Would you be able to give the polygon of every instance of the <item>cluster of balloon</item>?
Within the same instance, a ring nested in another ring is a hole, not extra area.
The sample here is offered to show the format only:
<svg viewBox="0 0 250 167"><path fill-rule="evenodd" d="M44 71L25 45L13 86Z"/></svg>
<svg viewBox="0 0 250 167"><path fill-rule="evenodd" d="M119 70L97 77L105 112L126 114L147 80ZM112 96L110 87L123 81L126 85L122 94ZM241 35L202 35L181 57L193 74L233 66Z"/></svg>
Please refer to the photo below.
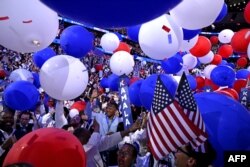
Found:
<svg viewBox="0 0 250 167"><path fill-rule="evenodd" d="M182 27L177 26L169 15L166 14L162 15L162 16L143 24L142 25L139 32L139 44L143 52L150 57L154 59L161 60L171 57L176 53L179 51L183 37L183 32L181 28Z"/></svg>
<svg viewBox="0 0 250 167"><path fill-rule="evenodd" d="M45 62L50 58L54 56L56 56L56 54L54 50L52 48L48 47L46 48L35 53L34 52L32 59L33 57L33 61L37 67L41 68L44 63Z"/></svg>
<svg viewBox="0 0 250 167"><path fill-rule="evenodd" d="M246 22L250 24L250 2L248 2L244 10L244 17L246 21Z"/></svg>
<svg viewBox="0 0 250 167"><path fill-rule="evenodd" d="M9 77L9 80L12 82L23 80L23 81L27 81L31 83L35 82L34 81L34 78L31 72L25 69L17 69L13 71L12 71Z"/></svg>
<svg viewBox="0 0 250 167"><path fill-rule="evenodd" d="M38 51L43 49L50 45L56 37L58 30L59 23L57 14L38 0L29 1L29 4L25 3L27 1L11 0L12 1L6 0L2 0L0 3L0 16L1 20L0 27L0 44L5 47L12 50L19 52L28 53ZM47 23L49 19L49 24Z"/></svg>
<svg viewBox="0 0 250 167"><path fill-rule="evenodd" d="M128 91L129 89L129 96L131 104L135 104L134 105L139 107L143 105L142 104L141 102L139 92L140 94L140 90L143 80L139 80L130 85Z"/></svg>
<svg viewBox="0 0 250 167"><path fill-rule="evenodd" d="M120 42L119 39L116 34L112 33L107 33L105 34L101 37L101 39L100 43L101 47L105 50L104 51L108 52L112 52L116 49L118 48Z"/></svg>
<svg viewBox="0 0 250 167"><path fill-rule="evenodd" d="M177 53L177 54L172 57L171 57L167 59L162 60L161 66L162 68L165 72L165 73L170 74L174 74L181 70L182 68L183 60L180 54L181 53Z"/></svg>
<svg viewBox="0 0 250 167"><path fill-rule="evenodd" d="M211 79L216 85L221 86L229 86L233 84L235 80L236 75L234 69L233 69L230 67L225 65L221 65L216 67L211 71L210 79L211 77Z"/></svg>
<svg viewBox="0 0 250 167"><path fill-rule="evenodd" d="M205 0L201 2L198 0L187 0L183 1L177 6L171 10L170 9L170 14L179 26L180 26L186 29L193 30L200 29L204 27L206 27L210 25L215 21L221 10L223 6L224 2L224 0Z"/></svg>
<svg viewBox="0 0 250 167"><path fill-rule="evenodd" d="M93 45L94 35L82 26L76 25L72 25L74 26L70 26L63 30L63 31L60 37L60 45L66 54L77 58L81 58L85 56L92 48L93 50Z"/></svg>
<svg viewBox="0 0 250 167"><path fill-rule="evenodd" d="M212 145L215 150L216 148L217 157L214 166L223 166L223 159L224 161L223 155L225 150L249 150L250 146L249 139L250 141L250 134L248 133L250 129L249 120L250 122L250 117L249 113L245 107L235 100L224 95L216 93L199 93L195 94L195 98L204 121L206 126L206 130L209 135L208 139Z"/></svg>
<svg viewBox="0 0 250 167"><path fill-rule="evenodd" d="M43 65L40 71L40 78L41 86L48 95L55 99L60 100L68 100L73 99L79 96L86 88L88 81L88 73L86 68L80 60L71 56L65 55L60 55L53 57L46 61Z"/></svg>
<svg viewBox="0 0 250 167"><path fill-rule="evenodd" d="M125 51L118 51L111 56L110 61L110 65L111 71L115 74L119 76L123 75L127 75L132 72L135 64L133 57L131 54Z"/></svg>
<svg viewBox="0 0 250 167"><path fill-rule="evenodd" d="M21 81L16 81L7 86L7 87L4 91L4 101L7 106L15 110L19 110L21 111L28 110L34 107L37 103L39 99L39 92L38 92L36 87L31 83L27 81L25 81L19 80Z"/></svg>
<svg viewBox="0 0 250 167"><path fill-rule="evenodd" d="M35 167L56 166L66 167L70 166L79 167L86 167L86 155L81 143L79 141L73 134L64 130L56 128L41 128L43 129L36 130L26 135L16 142L11 149L7 155L4 161L4 166L16 163L27 163Z"/></svg>
<svg viewBox="0 0 250 167"><path fill-rule="evenodd" d="M144 1L142 4L142 1L127 1L122 5L115 0L109 0L108 2L96 1L98 0L80 2L76 0L70 1L64 0L60 1L60 4L47 0L42 0L43 4L44 3L56 11L61 15L71 19L85 23L91 24L98 27L114 28L115 27L126 27L143 23L153 19L167 12L181 2L181 0L172 0L164 1L160 0L152 1ZM95 7L99 10L93 10L93 7ZM120 12L123 11L128 11L129 8L129 12ZM113 16L115 12L115 17ZM81 7L84 6L84 9Z"/></svg>

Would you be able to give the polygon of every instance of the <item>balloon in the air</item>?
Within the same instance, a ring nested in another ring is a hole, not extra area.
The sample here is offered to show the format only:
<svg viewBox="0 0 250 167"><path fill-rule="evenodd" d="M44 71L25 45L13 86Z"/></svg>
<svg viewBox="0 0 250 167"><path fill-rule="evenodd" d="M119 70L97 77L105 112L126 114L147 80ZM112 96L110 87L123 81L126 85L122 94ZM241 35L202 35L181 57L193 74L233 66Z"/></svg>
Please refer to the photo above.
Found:
<svg viewBox="0 0 250 167"><path fill-rule="evenodd" d="M101 40L100 44L104 50L108 52L112 52L116 49L117 49L120 43L119 39L116 34L112 33L108 33L104 34L101 38Z"/></svg>

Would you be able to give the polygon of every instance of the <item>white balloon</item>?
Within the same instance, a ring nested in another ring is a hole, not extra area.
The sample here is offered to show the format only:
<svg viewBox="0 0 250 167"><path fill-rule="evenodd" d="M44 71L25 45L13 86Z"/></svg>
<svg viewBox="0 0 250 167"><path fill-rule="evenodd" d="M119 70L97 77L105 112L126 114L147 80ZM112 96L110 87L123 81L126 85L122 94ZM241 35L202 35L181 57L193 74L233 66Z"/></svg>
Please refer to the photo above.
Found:
<svg viewBox="0 0 250 167"><path fill-rule="evenodd" d="M247 54L250 61L250 42L247 49Z"/></svg>
<svg viewBox="0 0 250 167"><path fill-rule="evenodd" d="M127 75L132 72L135 64L134 60L132 55L125 51L119 51L115 53L114 53L110 59L110 65L111 71L115 74L119 76L126 74Z"/></svg>
<svg viewBox="0 0 250 167"><path fill-rule="evenodd" d="M200 57L198 58L201 63L206 64L207 64L213 61L214 55L214 54L211 50L208 54L202 57Z"/></svg>
<svg viewBox="0 0 250 167"><path fill-rule="evenodd" d="M209 65L205 67L203 72L205 77L209 79L210 79L210 77L212 70L216 67L218 66L212 64L210 65Z"/></svg>
<svg viewBox="0 0 250 167"><path fill-rule="evenodd" d="M9 49L19 52L27 53L41 50L45 48L51 44L55 38L58 32L58 27L59 25L57 13L56 13L38 0L0 0L0 19L1 17L0 26L0 44Z"/></svg>
<svg viewBox="0 0 250 167"><path fill-rule="evenodd" d="M54 57L53 57L46 61L41 68L40 75L40 80L41 86L47 94L55 99L60 100L70 100L75 98L79 96L83 93L87 86L88 82L88 72L86 68L80 60L71 56L65 55L59 55Z"/></svg>
<svg viewBox="0 0 250 167"><path fill-rule="evenodd" d="M100 44L105 51L112 52L116 49L118 48L120 42L119 39L116 34L112 33L108 33L104 34L101 38Z"/></svg>
<svg viewBox="0 0 250 167"><path fill-rule="evenodd" d="M204 27L206 27L212 24L215 20L219 14L221 10L224 3L224 0L184 0L171 10L170 9L170 14L176 23L180 26L186 29L193 30L200 29Z"/></svg>
<svg viewBox="0 0 250 167"><path fill-rule="evenodd" d="M171 57L176 53L179 51L182 39L183 39L183 33L181 27L177 26L174 22L169 15L165 14L160 17L146 23L142 24L142 25L139 32L139 44L143 52L148 56L154 59L160 60Z"/></svg>
<svg viewBox="0 0 250 167"><path fill-rule="evenodd" d="M198 40L199 35L196 35L196 36L189 40L182 40L181 46L180 49L182 51L188 51L192 48L194 47Z"/></svg>
<svg viewBox="0 0 250 167"><path fill-rule="evenodd" d="M13 82L22 80L31 82L32 84L34 80L34 78L31 72L25 69L17 69L12 72L11 73L9 77L9 80Z"/></svg>
<svg viewBox="0 0 250 167"><path fill-rule="evenodd" d="M189 54L191 53L187 54L182 57L183 61L183 69L185 70L189 69L187 70L192 69L197 65L197 58L191 54Z"/></svg>
<svg viewBox="0 0 250 167"><path fill-rule="evenodd" d="M234 32L233 31L229 29L224 29L226 30L223 30L219 33L218 38L220 42L226 44L226 43L230 43L232 38L234 34Z"/></svg>

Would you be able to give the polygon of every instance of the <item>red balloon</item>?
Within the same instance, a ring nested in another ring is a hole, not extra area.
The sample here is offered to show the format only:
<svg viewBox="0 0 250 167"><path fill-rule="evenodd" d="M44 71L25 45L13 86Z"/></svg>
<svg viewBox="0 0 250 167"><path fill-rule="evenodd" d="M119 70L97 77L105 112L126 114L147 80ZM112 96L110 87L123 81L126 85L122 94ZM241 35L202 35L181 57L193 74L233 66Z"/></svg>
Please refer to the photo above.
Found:
<svg viewBox="0 0 250 167"><path fill-rule="evenodd" d="M132 77L130 80L129 85L130 85L137 81L141 79L140 77Z"/></svg>
<svg viewBox="0 0 250 167"><path fill-rule="evenodd" d="M222 62L222 56L218 54L215 54L213 59L211 63L211 64L218 65Z"/></svg>
<svg viewBox="0 0 250 167"><path fill-rule="evenodd" d="M233 53L233 49L231 45L225 44L223 45L221 45L218 50L218 54L222 56L223 58L227 58L231 56Z"/></svg>
<svg viewBox="0 0 250 167"><path fill-rule="evenodd" d="M9 165L10 164L24 162L36 167L70 167L68 166L77 167L86 167L86 156L82 145L78 139L71 133L62 129L54 128L42 128L29 133L20 139L14 144L5 158L3 166Z"/></svg>
<svg viewBox="0 0 250 167"><path fill-rule="evenodd" d="M219 87L219 86L213 83L212 80L211 80L207 78L205 78L205 86L210 86L213 90L217 90Z"/></svg>
<svg viewBox="0 0 250 167"><path fill-rule="evenodd" d="M114 53L120 51L125 51L129 53L130 53L131 49L129 45L128 44L124 42L120 42L119 46L118 47L114 52Z"/></svg>
<svg viewBox="0 0 250 167"><path fill-rule="evenodd" d="M0 71L0 79L4 79L6 77L6 73L2 68Z"/></svg>
<svg viewBox="0 0 250 167"><path fill-rule="evenodd" d="M236 63L238 67L242 67L242 68L246 67L246 66L248 62L247 58L245 57L240 57L237 61Z"/></svg>
<svg viewBox="0 0 250 167"><path fill-rule="evenodd" d="M78 101L74 103L73 104L70 108L71 109L76 109L80 112L84 111L86 107L86 102L82 101Z"/></svg>
<svg viewBox="0 0 250 167"><path fill-rule="evenodd" d="M103 65L101 64L96 64L95 67L96 71L100 71L103 70Z"/></svg>
<svg viewBox="0 0 250 167"><path fill-rule="evenodd" d="M208 38L203 36L199 36L198 40L194 47L191 50L190 48L190 53L195 56L198 57L202 57L208 54L211 49L211 43L209 39Z"/></svg>
<svg viewBox="0 0 250 167"><path fill-rule="evenodd" d="M217 36L211 36L210 39L211 44L214 45L218 44L219 41Z"/></svg>
<svg viewBox="0 0 250 167"><path fill-rule="evenodd" d="M246 87L247 83L247 80L243 79L239 79L235 81L233 87L238 93L240 93L242 88Z"/></svg>
<svg viewBox="0 0 250 167"><path fill-rule="evenodd" d="M248 45L250 41L250 29L243 29L241 30L240 30L234 34L232 38L231 43L232 46L234 51L240 53L246 53L247 51Z"/></svg>
<svg viewBox="0 0 250 167"><path fill-rule="evenodd" d="M196 79L197 85L197 89L200 89L204 87L205 85L205 79L203 77L199 76L197 76Z"/></svg>
<svg viewBox="0 0 250 167"><path fill-rule="evenodd" d="M239 100L239 96L236 90L235 90L231 88L224 88L222 89L215 92L217 92L228 96L236 100L237 102Z"/></svg>
<svg viewBox="0 0 250 167"><path fill-rule="evenodd" d="M244 17L246 21L246 22L250 24L250 3L249 1L244 10Z"/></svg>

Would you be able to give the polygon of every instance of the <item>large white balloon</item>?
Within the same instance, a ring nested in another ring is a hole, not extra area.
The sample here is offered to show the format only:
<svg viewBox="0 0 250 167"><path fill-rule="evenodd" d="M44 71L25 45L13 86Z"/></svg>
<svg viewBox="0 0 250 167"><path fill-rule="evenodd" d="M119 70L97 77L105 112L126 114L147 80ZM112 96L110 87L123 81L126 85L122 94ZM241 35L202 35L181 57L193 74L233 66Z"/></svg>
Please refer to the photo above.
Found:
<svg viewBox="0 0 250 167"><path fill-rule="evenodd" d="M38 0L1 0L0 3L0 44L9 49L19 52L27 53L32 52L38 51L43 49L50 45L56 37L58 30L58 25L59 25L57 13L56 13L50 9Z"/></svg>
<svg viewBox="0 0 250 167"><path fill-rule="evenodd" d="M224 0L184 0L171 10L170 9L170 14L176 23L180 26L186 29L193 30L200 29L204 27L206 27L212 24L215 20L219 14L221 10L224 3Z"/></svg>
<svg viewBox="0 0 250 167"><path fill-rule="evenodd" d="M112 52L116 49L118 48L120 42L119 39L116 34L112 33L108 33L104 34L101 38L100 44L105 51Z"/></svg>
<svg viewBox="0 0 250 167"><path fill-rule="evenodd" d="M148 22L143 24L140 29L139 34L139 44L143 52L148 56L154 59L161 60L171 57L177 52L179 51L182 39L183 39L183 33L181 27L177 26L169 15L165 14L160 17Z"/></svg>
<svg viewBox="0 0 250 167"><path fill-rule="evenodd" d="M181 46L180 49L182 51L188 51L192 48L194 47L198 40L199 35L196 35L196 36L189 40L182 40Z"/></svg>
<svg viewBox="0 0 250 167"><path fill-rule="evenodd" d="M13 82L22 80L31 82L32 84L34 80L34 78L31 72L25 69L17 69L12 72L11 73L9 77L9 80Z"/></svg>
<svg viewBox="0 0 250 167"><path fill-rule="evenodd" d="M200 57L198 58L200 62L204 64L208 64L208 63L212 62L212 61L214 57L214 54L211 50L208 54L202 57Z"/></svg>
<svg viewBox="0 0 250 167"><path fill-rule="evenodd" d="M114 53L110 59L110 65L111 71L115 74L119 76L126 74L127 75L132 72L135 64L134 60L132 55L125 51L119 51L115 53Z"/></svg>
<svg viewBox="0 0 250 167"><path fill-rule="evenodd" d="M226 43L230 43L232 38L234 34L234 32L233 31L229 29L224 29L226 30L223 30L219 33L218 38L220 42L226 44Z"/></svg>
<svg viewBox="0 0 250 167"><path fill-rule="evenodd" d="M186 70L193 69L197 64L197 58L191 54L189 54L191 53L187 54L182 57L183 61L183 69Z"/></svg>
<svg viewBox="0 0 250 167"><path fill-rule="evenodd" d="M210 77L212 70L216 67L218 66L214 65L210 64L212 65L209 65L205 67L203 72L205 77L209 79L210 79Z"/></svg>
<svg viewBox="0 0 250 167"><path fill-rule="evenodd" d="M48 95L56 99L61 100L70 100L75 98L82 94L86 88L88 83L88 72L86 68L80 60L71 56L65 55L60 55L53 57L46 61L41 68L40 75L40 80L41 86Z"/></svg>

